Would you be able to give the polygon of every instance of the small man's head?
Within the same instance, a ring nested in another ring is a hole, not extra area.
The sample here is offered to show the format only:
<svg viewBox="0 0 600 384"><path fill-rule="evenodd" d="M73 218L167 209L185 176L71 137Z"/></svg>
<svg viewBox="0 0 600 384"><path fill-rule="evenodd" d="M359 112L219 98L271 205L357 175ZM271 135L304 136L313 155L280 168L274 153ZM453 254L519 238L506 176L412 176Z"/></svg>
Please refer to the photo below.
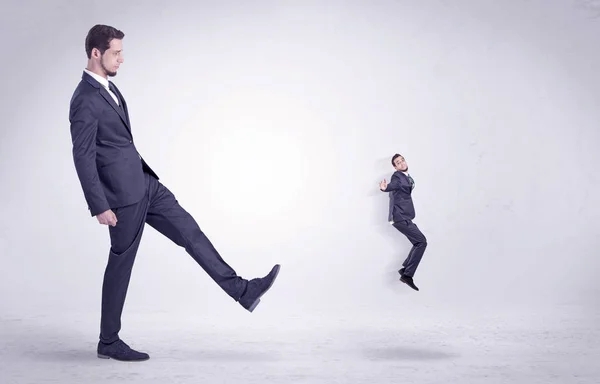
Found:
<svg viewBox="0 0 600 384"><path fill-rule="evenodd" d="M392 157L391 162L394 168L398 171L407 172L408 168L407 164L403 156L399 154L396 154Z"/></svg>
<svg viewBox="0 0 600 384"><path fill-rule="evenodd" d="M116 76L119 66L124 60L122 53L122 40L124 37L124 33L116 28L110 26L98 24L92 27L87 34L85 41L85 48L88 59L88 65L90 70L99 71L106 77L110 76L112 77Z"/></svg>

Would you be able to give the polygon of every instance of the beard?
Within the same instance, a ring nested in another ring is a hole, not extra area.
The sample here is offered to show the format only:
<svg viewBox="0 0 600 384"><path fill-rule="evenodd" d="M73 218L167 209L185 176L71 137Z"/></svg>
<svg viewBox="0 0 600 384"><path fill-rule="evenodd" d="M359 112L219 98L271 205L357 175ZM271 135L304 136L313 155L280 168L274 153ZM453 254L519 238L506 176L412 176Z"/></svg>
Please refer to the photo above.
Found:
<svg viewBox="0 0 600 384"><path fill-rule="evenodd" d="M101 62L101 66L103 70L106 74L107 76L111 77L115 77L117 74L117 72L111 71L108 70L105 66L103 62Z"/></svg>

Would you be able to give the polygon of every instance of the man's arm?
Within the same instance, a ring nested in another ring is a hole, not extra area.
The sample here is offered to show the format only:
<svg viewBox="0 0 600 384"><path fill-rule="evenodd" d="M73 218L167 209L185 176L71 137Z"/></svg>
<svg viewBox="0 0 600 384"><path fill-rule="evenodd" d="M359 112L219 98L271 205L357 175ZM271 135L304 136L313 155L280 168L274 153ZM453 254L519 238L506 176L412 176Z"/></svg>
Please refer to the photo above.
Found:
<svg viewBox="0 0 600 384"><path fill-rule="evenodd" d="M92 216L95 216L110 209L110 208L100 182L96 165L96 137L98 125L98 120L93 111L92 101L86 97L76 97L72 103L70 117L70 126L73 148L73 157L75 166L84 194L86 200L89 206Z"/></svg>
<svg viewBox="0 0 600 384"><path fill-rule="evenodd" d="M400 189L401 185L401 182L399 177L395 174L393 174L389 183L387 183L385 179L380 183L380 190L383 192L389 192L394 191Z"/></svg>

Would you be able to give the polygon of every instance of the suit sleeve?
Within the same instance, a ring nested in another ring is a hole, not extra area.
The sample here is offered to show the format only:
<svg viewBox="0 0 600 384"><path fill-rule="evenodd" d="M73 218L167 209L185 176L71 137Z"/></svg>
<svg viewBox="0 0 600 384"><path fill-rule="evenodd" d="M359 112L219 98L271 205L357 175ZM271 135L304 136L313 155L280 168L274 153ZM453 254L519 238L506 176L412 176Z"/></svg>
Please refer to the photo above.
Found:
<svg viewBox="0 0 600 384"><path fill-rule="evenodd" d="M400 189L401 185L401 182L399 177L395 174L393 174L390 181L387 185L387 189L381 191L385 192L389 192L394 191Z"/></svg>
<svg viewBox="0 0 600 384"><path fill-rule="evenodd" d="M92 102L89 98L85 97L74 98L71 106L70 117L70 127L73 149L72 149L75 168L86 200L92 216L102 213L110 208L99 179L96 163L96 137L98 125L98 120L94 112Z"/></svg>

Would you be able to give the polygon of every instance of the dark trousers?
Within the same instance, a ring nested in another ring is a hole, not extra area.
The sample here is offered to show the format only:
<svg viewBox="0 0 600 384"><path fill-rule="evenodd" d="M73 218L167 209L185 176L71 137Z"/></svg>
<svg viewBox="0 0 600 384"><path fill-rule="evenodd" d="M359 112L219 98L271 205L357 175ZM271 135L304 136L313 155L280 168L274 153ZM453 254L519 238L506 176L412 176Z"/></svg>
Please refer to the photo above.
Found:
<svg viewBox="0 0 600 384"><path fill-rule="evenodd" d="M117 217L116 227L109 226L111 245L102 287L101 326L100 340L105 343L110 343L119 339L118 334L121 328L121 316L136 255L145 224L146 223L184 249L229 296L238 301L246 287L247 281L239 276L221 257L210 241L202 231L192 216L181 207L173 194L154 177L145 173L146 195L142 200L132 205L113 209Z"/></svg>
<svg viewBox="0 0 600 384"><path fill-rule="evenodd" d="M404 234L413 246L402 265L405 269L404 274L408 276L414 276L427 246L427 242L426 238L414 222L408 219L402 219L398 221L394 220L393 226L399 231Z"/></svg>

